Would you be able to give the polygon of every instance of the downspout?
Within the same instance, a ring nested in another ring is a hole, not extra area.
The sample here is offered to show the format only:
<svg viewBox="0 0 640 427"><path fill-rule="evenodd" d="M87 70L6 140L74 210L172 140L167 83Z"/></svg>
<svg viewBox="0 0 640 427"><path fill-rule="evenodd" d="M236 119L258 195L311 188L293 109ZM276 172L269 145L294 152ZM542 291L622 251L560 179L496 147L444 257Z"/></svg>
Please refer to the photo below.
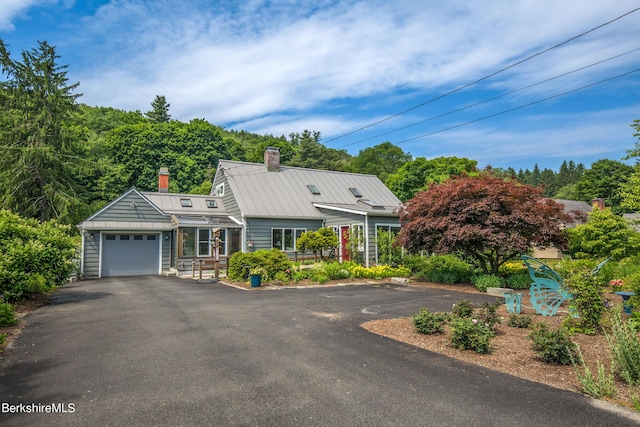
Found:
<svg viewBox="0 0 640 427"><path fill-rule="evenodd" d="M83 277L84 273L84 263L85 243L85 239L86 237L84 228L81 228L81 237L82 235L81 243L80 264L80 277L78 277L78 281L79 280Z"/></svg>
<svg viewBox="0 0 640 427"><path fill-rule="evenodd" d="M370 258L369 253L370 255L369 242L369 232L368 215L366 212L364 218L365 219L364 223L365 245L365 267L370 267Z"/></svg>

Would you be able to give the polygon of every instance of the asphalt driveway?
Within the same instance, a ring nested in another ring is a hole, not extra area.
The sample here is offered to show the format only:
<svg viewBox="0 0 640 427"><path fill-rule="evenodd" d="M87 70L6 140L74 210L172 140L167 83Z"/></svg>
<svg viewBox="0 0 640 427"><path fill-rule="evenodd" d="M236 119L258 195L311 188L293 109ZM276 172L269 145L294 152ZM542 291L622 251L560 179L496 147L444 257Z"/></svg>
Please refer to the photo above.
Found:
<svg viewBox="0 0 640 427"><path fill-rule="evenodd" d="M398 285L243 291L217 284L205 284L183 279L160 277L130 277L78 282L64 287L56 294L54 305L41 308L27 317L28 325L0 362L0 424L17 426L96 425L144 426L148 425L363 426L406 425L459 426L615 426L638 425L640 418L575 394L470 365L363 331L358 325L366 320L410 315L423 306L433 310L449 310L454 302L466 297L480 302L484 296L458 294L441 290L408 288Z"/></svg>

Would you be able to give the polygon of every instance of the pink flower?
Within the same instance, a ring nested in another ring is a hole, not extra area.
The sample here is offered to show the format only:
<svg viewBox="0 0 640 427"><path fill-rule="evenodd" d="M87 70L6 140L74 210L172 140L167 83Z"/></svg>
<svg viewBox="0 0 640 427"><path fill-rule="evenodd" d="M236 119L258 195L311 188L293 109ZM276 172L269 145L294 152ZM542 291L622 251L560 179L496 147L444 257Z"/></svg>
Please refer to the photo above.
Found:
<svg viewBox="0 0 640 427"><path fill-rule="evenodd" d="M477 325L478 321L477 319L473 319L472 321L475 325L476 323Z"/></svg>

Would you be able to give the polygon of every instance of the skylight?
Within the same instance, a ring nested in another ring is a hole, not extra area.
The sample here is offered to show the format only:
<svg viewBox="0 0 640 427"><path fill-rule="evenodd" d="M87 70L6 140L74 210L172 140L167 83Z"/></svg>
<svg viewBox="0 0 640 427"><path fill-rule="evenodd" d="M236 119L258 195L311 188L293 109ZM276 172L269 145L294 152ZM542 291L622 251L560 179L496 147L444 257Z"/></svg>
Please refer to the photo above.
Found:
<svg viewBox="0 0 640 427"><path fill-rule="evenodd" d="M354 196L358 198L359 198L363 197L360 191L356 188L349 188L349 189Z"/></svg>
<svg viewBox="0 0 640 427"><path fill-rule="evenodd" d="M319 189L318 189L316 185L311 184L307 185L307 186L311 193L315 195L319 195L321 194Z"/></svg>
<svg viewBox="0 0 640 427"><path fill-rule="evenodd" d="M375 209L384 209L384 206L372 200L367 199L363 199L359 201Z"/></svg>
<svg viewBox="0 0 640 427"><path fill-rule="evenodd" d="M208 208L217 208L217 202L214 200L210 199L206 199L206 204Z"/></svg>
<svg viewBox="0 0 640 427"><path fill-rule="evenodd" d="M181 198L180 200L182 208L183 207L192 207L192 203L190 199L186 198Z"/></svg>

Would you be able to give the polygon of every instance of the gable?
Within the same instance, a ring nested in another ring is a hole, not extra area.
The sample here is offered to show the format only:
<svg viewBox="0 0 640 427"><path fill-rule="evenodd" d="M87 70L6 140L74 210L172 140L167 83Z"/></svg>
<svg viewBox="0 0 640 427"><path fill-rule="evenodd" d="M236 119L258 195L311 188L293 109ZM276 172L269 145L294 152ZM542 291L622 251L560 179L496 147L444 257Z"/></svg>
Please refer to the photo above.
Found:
<svg viewBox="0 0 640 427"><path fill-rule="evenodd" d="M116 222L123 223L170 223L170 217L166 215L133 187L132 188L81 223L81 226L86 226L92 223L112 223Z"/></svg>

